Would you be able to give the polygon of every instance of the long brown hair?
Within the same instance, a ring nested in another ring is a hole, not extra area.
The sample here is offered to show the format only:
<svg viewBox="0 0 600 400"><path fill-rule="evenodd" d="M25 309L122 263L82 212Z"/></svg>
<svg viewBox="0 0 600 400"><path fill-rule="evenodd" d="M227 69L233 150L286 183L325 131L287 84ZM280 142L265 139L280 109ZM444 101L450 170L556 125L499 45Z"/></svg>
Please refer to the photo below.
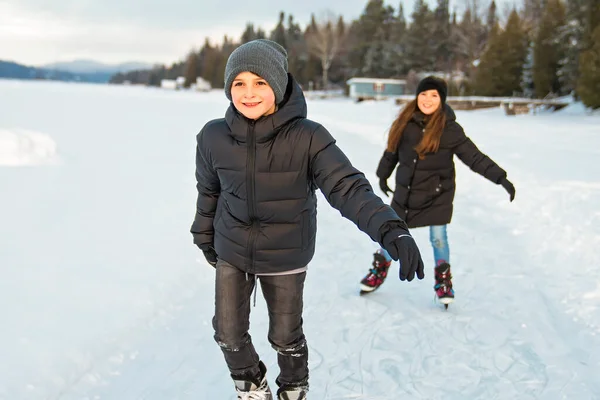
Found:
<svg viewBox="0 0 600 400"><path fill-rule="evenodd" d="M414 148L417 153L420 159L424 159L427 153L437 152L442 134L446 123L446 116L444 110L444 105L440 103L440 106L432 115L426 116L425 121L427 122L423 136L419 144ZM387 149L388 152L396 152L403 133L407 125L415 113L418 111L417 100L415 99L408 103L400 112L398 116L392 124L389 131Z"/></svg>

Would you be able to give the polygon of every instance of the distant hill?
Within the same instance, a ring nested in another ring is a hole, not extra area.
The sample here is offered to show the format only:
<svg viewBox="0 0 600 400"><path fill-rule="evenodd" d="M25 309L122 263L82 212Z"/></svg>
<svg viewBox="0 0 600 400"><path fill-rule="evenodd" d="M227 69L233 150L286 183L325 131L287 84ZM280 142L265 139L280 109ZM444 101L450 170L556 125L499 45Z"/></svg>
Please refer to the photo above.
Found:
<svg viewBox="0 0 600 400"><path fill-rule="evenodd" d="M150 69L152 66L148 64L131 62L115 65L108 65L89 60L81 60L70 62L56 63L47 65L40 67L28 66L9 61L0 60L0 78L57 80L78 82L101 83L108 83L111 77L117 73L122 72L126 72L138 69Z"/></svg>
<svg viewBox="0 0 600 400"><path fill-rule="evenodd" d="M64 62L57 62L41 66L41 68L47 69L58 70L79 74L84 73L107 73L114 74L119 73L124 73L135 70L145 70L153 68L151 64L138 62L131 62L116 64L107 64L91 60L80 59L82 60L76 60Z"/></svg>

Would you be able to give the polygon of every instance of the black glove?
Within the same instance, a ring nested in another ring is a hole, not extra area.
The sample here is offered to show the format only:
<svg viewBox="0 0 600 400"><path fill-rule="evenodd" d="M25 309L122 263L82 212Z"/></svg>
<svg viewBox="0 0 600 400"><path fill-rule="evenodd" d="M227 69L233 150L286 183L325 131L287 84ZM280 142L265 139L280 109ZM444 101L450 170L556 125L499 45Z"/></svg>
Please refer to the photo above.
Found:
<svg viewBox="0 0 600 400"><path fill-rule="evenodd" d="M204 250L203 251L205 257L208 263L215 268L216 268L217 261L218 257L216 252L213 247L209 247L208 249Z"/></svg>
<svg viewBox="0 0 600 400"><path fill-rule="evenodd" d="M510 196L510 203L514 200L516 192L516 190L514 186L510 181L505 178L504 177L500 183L505 190L507 191Z"/></svg>
<svg viewBox="0 0 600 400"><path fill-rule="evenodd" d="M403 231L395 229L386 234L383 241L384 247L393 259L400 261L399 277L401 281L408 280L409 282L413 280L416 274L420 280L424 278L424 264L418 246L408 231Z"/></svg>
<svg viewBox="0 0 600 400"><path fill-rule="evenodd" d="M393 193L393 192L389 187L387 183L387 179L380 178L379 185L380 188L387 197L389 197L388 193Z"/></svg>

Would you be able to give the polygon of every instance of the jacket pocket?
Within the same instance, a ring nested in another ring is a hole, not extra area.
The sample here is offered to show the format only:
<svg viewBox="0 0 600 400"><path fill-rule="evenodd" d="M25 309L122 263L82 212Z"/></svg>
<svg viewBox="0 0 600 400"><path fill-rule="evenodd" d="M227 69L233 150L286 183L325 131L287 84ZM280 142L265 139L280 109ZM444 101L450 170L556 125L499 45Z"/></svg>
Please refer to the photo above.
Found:
<svg viewBox="0 0 600 400"><path fill-rule="evenodd" d="M430 190L434 198L435 197L436 197L439 193L443 191L442 184L441 180L439 176L435 176L432 180L431 186L431 190Z"/></svg>

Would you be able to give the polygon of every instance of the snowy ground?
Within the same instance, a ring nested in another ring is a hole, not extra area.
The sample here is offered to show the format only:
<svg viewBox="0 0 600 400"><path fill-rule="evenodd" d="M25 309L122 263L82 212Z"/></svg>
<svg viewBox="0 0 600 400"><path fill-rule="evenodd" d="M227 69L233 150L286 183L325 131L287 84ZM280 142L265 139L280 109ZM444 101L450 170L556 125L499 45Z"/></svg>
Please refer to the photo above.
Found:
<svg viewBox="0 0 600 400"><path fill-rule="evenodd" d="M227 104L221 91L208 93L172 92L146 88L0 80L0 316L0 399L233 399L232 387L221 353L212 338L213 272L192 244L189 230L195 207L194 166L195 134L207 119L221 117ZM308 274L305 297L305 330L310 345L311 399L600 399L600 272L597 253L600 243L600 118L573 106L554 114L508 117L499 109L457 113L460 122L482 150L506 169L518 192L512 204L503 189L470 172L458 161L455 216L449 230L457 300L447 312L433 301L431 270L423 281L399 282L396 269L380 291L359 298L358 283L367 270L375 245L320 198L318 248ZM397 110L392 101L353 103L344 99L310 100L309 116L327 126L354 164L375 184L374 171L384 146L385 134ZM267 366L272 387L277 373L276 359L266 340L266 310L260 295L253 311L251 333ZM427 264L434 264L426 229L414 231Z"/></svg>

